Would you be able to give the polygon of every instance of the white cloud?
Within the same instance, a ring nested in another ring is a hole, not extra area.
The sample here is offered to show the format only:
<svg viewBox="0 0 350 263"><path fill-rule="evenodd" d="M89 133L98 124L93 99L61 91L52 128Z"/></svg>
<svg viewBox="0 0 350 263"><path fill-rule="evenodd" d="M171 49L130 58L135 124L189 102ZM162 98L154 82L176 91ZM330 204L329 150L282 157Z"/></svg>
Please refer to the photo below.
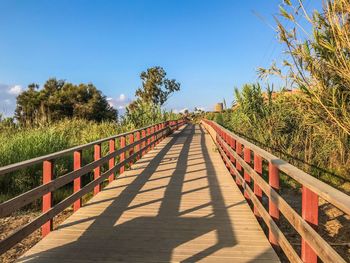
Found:
<svg viewBox="0 0 350 263"><path fill-rule="evenodd" d="M7 117L12 116L13 116L16 105L16 98L23 90L22 86L18 85L13 85L1 84L0 82L0 113L1 113Z"/></svg>
<svg viewBox="0 0 350 263"><path fill-rule="evenodd" d="M120 94L119 99L119 101L124 102L122 101L126 101L126 99L127 99L125 94Z"/></svg>
<svg viewBox="0 0 350 263"><path fill-rule="evenodd" d="M115 108L119 110L124 110L128 105L131 101L126 95L122 93L116 98L108 97L107 100L110 105Z"/></svg>
<svg viewBox="0 0 350 263"><path fill-rule="evenodd" d="M172 108L171 110L172 112L177 114L178 113L184 113L186 111L190 111L188 112L194 111L195 113L194 109L197 108L198 111L204 111L207 109L204 107L199 107L189 108L185 107L187 108Z"/></svg>
<svg viewBox="0 0 350 263"><path fill-rule="evenodd" d="M21 86L19 85L13 85L15 86L10 86L9 90L8 88L8 93L12 95L16 95L16 96L20 94L23 90Z"/></svg>

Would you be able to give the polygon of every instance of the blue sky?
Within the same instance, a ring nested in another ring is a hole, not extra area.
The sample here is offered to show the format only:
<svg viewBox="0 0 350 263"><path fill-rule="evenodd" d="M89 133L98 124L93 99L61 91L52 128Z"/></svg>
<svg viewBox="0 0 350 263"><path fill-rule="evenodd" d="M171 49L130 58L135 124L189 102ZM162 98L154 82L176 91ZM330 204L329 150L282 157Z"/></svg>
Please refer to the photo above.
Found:
<svg viewBox="0 0 350 263"><path fill-rule="evenodd" d="M0 111L4 111L8 116L12 113L15 95L32 82L42 85L50 76L76 83L92 82L108 97L112 99L116 107L123 106L133 98L135 90L141 83L139 77L140 72L152 66L162 66L167 72L169 78L176 78L182 85L181 91L173 95L166 105L167 109L177 109L203 107L208 110L212 109L214 104L225 98L228 104L233 101L233 88L247 82L256 82L256 67L261 66L268 66L273 59L280 59L282 47L277 42L275 32L267 24L275 25L272 16L277 14L280 0L252 0L248 1L224 0L164 0L84 1L0 0Z"/></svg>

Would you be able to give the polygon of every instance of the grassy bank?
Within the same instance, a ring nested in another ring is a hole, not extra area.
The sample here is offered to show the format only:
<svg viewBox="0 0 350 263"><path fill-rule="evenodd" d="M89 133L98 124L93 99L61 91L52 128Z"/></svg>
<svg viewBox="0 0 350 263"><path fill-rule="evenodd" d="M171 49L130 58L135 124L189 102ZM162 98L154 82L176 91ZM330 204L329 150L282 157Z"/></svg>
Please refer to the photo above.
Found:
<svg viewBox="0 0 350 263"><path fill-rule="evenodd" d="M105 122L99 123L83 120L73 119L31 128L23 128L12 126L2 126L0 134L0 166L2 166L18 162L65 149L78 145L87 143L102 138L117 134L133 128L134 127L122 126L114 122ZM35 165L16 172L5 175L0 178L0 201L4 201L11 197L28 190L40 184L42 179L42 169L41 165ZM72 169L72 156L68 156L58 159L55 163L55 176L61 175ZM60 200L71 191L70 187L56 191L54 196L56 200ZM92 160L92 149L83 152L83 164ZM107 149L102 150L107 151Z"/></svg>

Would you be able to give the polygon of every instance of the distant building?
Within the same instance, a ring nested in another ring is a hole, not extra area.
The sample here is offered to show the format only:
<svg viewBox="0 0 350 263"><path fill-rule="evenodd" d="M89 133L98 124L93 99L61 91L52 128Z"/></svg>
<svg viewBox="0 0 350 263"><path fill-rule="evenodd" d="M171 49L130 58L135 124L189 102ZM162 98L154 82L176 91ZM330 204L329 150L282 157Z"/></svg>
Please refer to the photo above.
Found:
<svg viewBox="0 0 350 263"><path fill-rule="evenodd" d="M223 110L223 103L217 103L215 106L215 107L214 111L217 112L222 112Z"/></svg>

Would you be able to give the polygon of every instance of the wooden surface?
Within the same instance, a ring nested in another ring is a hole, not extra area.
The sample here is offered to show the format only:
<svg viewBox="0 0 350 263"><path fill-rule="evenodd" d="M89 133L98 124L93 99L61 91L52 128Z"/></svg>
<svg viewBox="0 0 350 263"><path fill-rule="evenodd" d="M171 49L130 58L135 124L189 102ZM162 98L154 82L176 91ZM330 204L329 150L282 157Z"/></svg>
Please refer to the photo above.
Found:
<svg viewBox="0 0 350 263"><path fill-rule="evenodd" d="M19 259L20 262L187 262L205 261L210 262L275 262L279 261L252 212L227 170L209 135L198 126L189 125L182 132L178 132L164 140L116 180L110 184L62 224L59 229L51 233Z"/></svg>

